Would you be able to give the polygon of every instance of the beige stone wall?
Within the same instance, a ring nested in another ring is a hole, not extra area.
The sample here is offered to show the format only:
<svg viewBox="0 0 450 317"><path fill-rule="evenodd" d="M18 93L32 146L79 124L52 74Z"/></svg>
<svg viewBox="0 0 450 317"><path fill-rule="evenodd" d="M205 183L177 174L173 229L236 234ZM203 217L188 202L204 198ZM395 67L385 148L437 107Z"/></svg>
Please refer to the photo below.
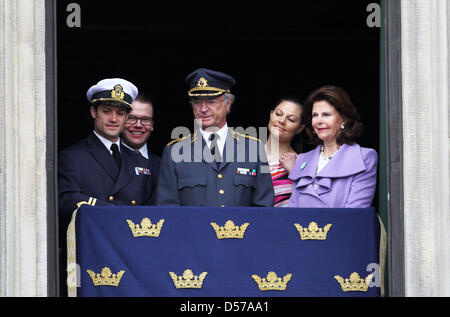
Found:
<svg viewBox="0 0 450 317"><path fill-rule="evenodd" d="M449 36L447 31L449 27L449 4L447 0L402 0L401 4L402 46L403 142L404 211L405 233L405 284L406 296L450 296L450 235L449 170Z"/></svg>
<svg viewBox="0 0 450 317"><path fill-rule="evenodd" d="M41 0L0 0L0 180L0 296L47 296L47 234L46 218L47 212L46 193L46 146L45 61L45 2Z"/></svg>

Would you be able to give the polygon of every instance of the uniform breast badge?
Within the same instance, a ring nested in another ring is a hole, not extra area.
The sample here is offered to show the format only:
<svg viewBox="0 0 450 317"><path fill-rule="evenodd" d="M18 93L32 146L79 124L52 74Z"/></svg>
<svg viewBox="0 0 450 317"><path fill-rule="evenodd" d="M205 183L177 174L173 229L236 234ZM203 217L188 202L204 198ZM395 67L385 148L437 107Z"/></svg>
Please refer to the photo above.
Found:
<svg viewBox="0 0 450 317"><path fill-rule="evenodd" d="M323 229L318 227L317 223L315 222L311 222L307 228L303 228L301 225L296 223L294 224L298 231L300 235L301 240L326 240L327 238L327 234L332 224L327 224Z"/></svg>
<svg viewBox="0 0 450 317"><path fill-rule="evenodd" d="M226 221L226 222L224 226L218 226L215 222L211 222L211 225L214 229L216 233L217 238L220 239L229 239L233 238L238 239L243 239L246 230L249 225L249 223L245 223L240 226L236 226L233 221L230 220Z"/></svg>
<svg viewBox="0 0 450 317"><path fill-rule="evenodd" d="M286 290L287 286L287 284L290 280L292 276L292 274L291 273L287 274L282 278L277 276L278 275L274 272L272 271L268 273L266 278L260 278L260 277L256 275L252 275L252 277L258 285L258 286L261 291L272 290L282 291Z"/></svg>
<svg viewBox="0 0 450 317"><path fill-rule="evenodd" d="M159 237L163 224L165 220L163 219L159 220L156 224L152 224L151 220L148 218L143 218L140 224L136 224L132 221L128 219L127 220L128 225L131 230L134 237L141 237L145 236L152 237Z"/></svg>
<svg viewBox="0 0 450 317"><path fill-rule="evenodd" d="M241 168L237 168L237 174L241 175L245 175L256 176L256 169Z"/></svg>
<svg viewBox="0 0 450 317"><path fill-rule="evenodd" d="M135 167L135 171L136 175L151 175L150 169L146 168L139 167Z"/></svg>
<svg viewBox="0 0 450 317"><path fill-rule="evenodd" d="M179 276L173 272L169 272L170 275L173 281L174 285L177 289L182 289L191 288L198 289L202 288L204 279L208 273L207 272L203 272L198 276L193 274L192 270L188 269L186 269L183 274L184 275Z"/></svg>

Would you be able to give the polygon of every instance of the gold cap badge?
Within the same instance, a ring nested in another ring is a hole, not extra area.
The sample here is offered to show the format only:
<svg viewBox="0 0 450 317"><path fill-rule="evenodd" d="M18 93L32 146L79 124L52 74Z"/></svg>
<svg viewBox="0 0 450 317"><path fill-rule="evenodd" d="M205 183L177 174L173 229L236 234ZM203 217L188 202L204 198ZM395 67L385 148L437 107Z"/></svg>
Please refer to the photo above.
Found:
<svg viewBox="0 0 450 317"><path fill-rule="evenodd" d="M198 81L197 83L197 87L208 87L208 83L206 79L203 77L201 77Z"/></svg>
<svg viewBox="0 0 450 317"><path fill-rule="evenodd" d="M113 87L115 88L112 90L111 91L111 98L118 100L123 100L125 96L125 94L123 90L123 87L119 84Z"/></svg>

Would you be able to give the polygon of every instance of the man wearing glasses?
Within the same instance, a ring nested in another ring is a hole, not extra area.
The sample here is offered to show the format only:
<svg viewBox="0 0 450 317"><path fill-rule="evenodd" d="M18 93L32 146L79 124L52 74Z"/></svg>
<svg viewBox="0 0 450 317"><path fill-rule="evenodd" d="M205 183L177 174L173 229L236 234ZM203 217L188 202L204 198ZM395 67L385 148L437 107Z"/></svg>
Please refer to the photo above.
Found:
<svg viewBox="0 0 450 317"><path fill-rule="evenodd" d="M146 179L146 187L145 191L147 196L144 200L154 205L156 182L157 184L160 160L159 156L149 152L148 146L147 142L154 127L153 110L153 101L141 91L132 105L132 109L125 123L124 129L121 134L123 145L137 153L139 158L139 166L134 167L137 175L139 174Z"/></svg>
<svg viewBox="0 0 450 317"><path fill-rule="evenodd" d="M194 115L195 123L198 127L193 134L170 142L164 150L161 160L161 165L157 190L157 205L204 206L264 206L271 207L273 203L273 187L265 156L264 148L258 139L236 132L227 126L227 115L230 111L235 96L229 90L235 83L234 78L221 72L200 68L187 76L186 81L189 88L188 94Z"/></svg>

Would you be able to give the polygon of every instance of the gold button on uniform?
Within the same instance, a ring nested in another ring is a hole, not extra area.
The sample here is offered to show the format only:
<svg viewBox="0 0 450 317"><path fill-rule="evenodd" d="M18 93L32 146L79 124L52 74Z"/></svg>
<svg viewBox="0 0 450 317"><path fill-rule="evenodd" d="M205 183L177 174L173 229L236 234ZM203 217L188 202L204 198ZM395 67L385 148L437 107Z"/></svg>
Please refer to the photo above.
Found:
<svg viewBox="0 0 450 317"><path fill-rule="evenodd" d="M220 188L219 193L223 195L224 194L224 190L222 188L221 190Z"/></svg>
<svg viewBox="0 0 450 317"><path fill-rule="evenodd" d="M134 205L132 206L136 205L136 201L134 199L132 202L131 200L131 205Z"/></svg>
<svg viewBox="0 0 450 317"><path fill-rule="evenodd" d="M222 174L218 174L218 178L221 179L223 179L223 175Z"/></svg>
<svg viewBox="0 0 450 317"><path fill-rule="evenodd" d="M112 196L110 196L109 199L109 201L114 201L114 197Z"/></svg>

